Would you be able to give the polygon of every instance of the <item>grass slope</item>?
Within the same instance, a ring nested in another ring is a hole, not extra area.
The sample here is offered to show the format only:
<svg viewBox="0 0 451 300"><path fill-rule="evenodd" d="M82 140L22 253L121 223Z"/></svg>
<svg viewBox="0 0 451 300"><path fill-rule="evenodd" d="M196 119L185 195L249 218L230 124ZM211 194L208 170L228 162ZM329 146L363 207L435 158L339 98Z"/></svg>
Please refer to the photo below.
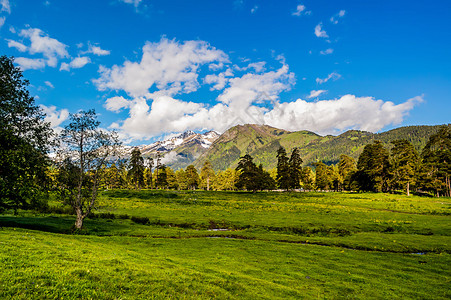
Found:
<svg viewBox="0 0 451 300"><path fill-rule="evenodd" d="M357 158L365 145L375 140L381 140L387 148L391 148L390 142L397 139L407 139L420 151L426 144L429 136L437 132L440 126L411 126L394 129L386 132L374 134L369 132L350 130L338 136L320 136L314 133L307 131L290 132L263 125L253 125L237 125L227 131L204 153L193 163L199 170L206 160L210 161L215 169L223 170L229 167L235 168L240 157L249 154L254 157L255 162L269 169L276 167L276 151L281 146L285 147L289 155L294 147L300 148L301 155L304 161L304 165L308 165L319 160L328 163L337 163L341 154L345 154Z"/></svg>
<svg viewBox="0 0 451 300"><path fill-rule="evenodd" d="M248 299L303 298L413 298L446 299L451 297L451 202L447 199L424 198L382 194L300 193L173 192L148 191L109 191L102 194L96 215L86 220L84 235L68 234L75 217L68 215L52 215L21 211L18 216L0 215L0 261L3 269L0 275L0 298L31 299L53 298L80 299L218 298ZM135 222L146 219L145 225Z"/></svg>

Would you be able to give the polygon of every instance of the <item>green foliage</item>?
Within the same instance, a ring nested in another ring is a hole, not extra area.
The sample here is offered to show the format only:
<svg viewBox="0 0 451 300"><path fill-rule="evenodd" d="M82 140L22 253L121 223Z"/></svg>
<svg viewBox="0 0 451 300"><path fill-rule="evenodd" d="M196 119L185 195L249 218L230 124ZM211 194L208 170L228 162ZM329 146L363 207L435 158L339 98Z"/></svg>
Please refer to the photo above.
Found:
<svg viewBox="0 0 451 300"><path fill-rule="evenodd" d="M277 176L276 178L278 187L281 189L287 190L291 188L290 167L289 160L287 156L286 150L282 147L280 147L277 152Z"/></svg>
<svg viewBox="0 0 451 300"><path fill-rule="evenodd" d="M391 151L391 158L392 178L391 184L392 188L399 189L405 189L408 196L410 193L410 186L415 184L415 178L419 168L420 162L420 158L418 153L410 142L406 140L396 140L392 142L394 146Z"/></svg>
<svg viewBox="0 0 451 300"><path fill-rule="evenodd" d="M214 182L216 175L214 170L213 169L212 164L208 161L206 161L203 166L201 170L200 177L200 188L207 189L205 190L210 190L210 186L212 182Z"/></svg>
<svg viewBox="0 0 451 300"><path fill-rule="evenodd" d="M27 87L29 82L23 78L21 70L13 65L13 58L1 56L0 61L0 210L25 208L38 203L39 199L48 187L47 168L49 164L46 154L49 149L50 139L53 134L49 124L44 121L44 114L29 94Z"/></svg>
<svg viewBox="0 0 451 300"><path fill-rule="evenodd" d="M364 191L382 192L388 191L389 187L390 166L389 159L389 154L380 141L375 141L374 143L366 145L362 153L359 157L357 165L358 170L356 173L356 179L359 185L359 188Z"/></svg>
<svg viewBox="0 0 451 300"><path fill-rule="evenodd" d="M300 188L300 184L302 169L302 163L303 161L299 154L299 150L296 146L292 151L289 162L289 169L290 183L290 187L293 189L298 189Z"/></svg>
<svg viewBox="0 0 451 300"><path fill-rule="evenodd" d="M186 184L188 188L194 190L198 187L200 179L196 167L195 169L194 165L188 165L185 171L185 176Z"/></svg>

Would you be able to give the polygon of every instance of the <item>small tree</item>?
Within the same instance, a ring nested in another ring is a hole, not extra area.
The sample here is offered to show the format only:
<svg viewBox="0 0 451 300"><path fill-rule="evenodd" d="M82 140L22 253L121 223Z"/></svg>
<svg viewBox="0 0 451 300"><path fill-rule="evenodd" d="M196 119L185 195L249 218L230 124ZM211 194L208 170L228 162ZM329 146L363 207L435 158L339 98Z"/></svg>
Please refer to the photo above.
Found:
<svg viewBox="0 0 451 300"><path fill-rule="evenodd" d="M109 159L115 156L116 147L120 144L115 133L103 131L98 128L99 123L96 119L96 115L94 110L89 110L70 115L70 122L65 128L61 134L61 139L64 144L62 149L59 154L61 159L60 178L60 189L62 198L73 207L76 214L75 229L81 229L85 218L91 211L94 207L97 198L100 179L100 172L102 165L107 165Z"/></svg>
<svg viewBox="0 0 451 300"><path fill-rule="evenodd" d="M215 177L215 173L213 169L212 164L208 161L206 161L203 166L201 170L200 176L200 180L201 182L200 186L208 191L210 188L211 184Z"/></svg>

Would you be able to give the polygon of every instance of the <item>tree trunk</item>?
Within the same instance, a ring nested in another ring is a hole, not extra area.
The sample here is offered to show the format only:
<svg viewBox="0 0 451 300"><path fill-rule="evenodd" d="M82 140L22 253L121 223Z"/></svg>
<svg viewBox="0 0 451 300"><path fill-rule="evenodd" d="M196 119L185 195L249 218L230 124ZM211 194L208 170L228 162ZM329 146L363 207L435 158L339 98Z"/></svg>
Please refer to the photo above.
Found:
<svg viewBox="0 0 451 300"><path fill-rule="evenodd" d="M83 224L84 216L81 210L82 209L76 208L76 215L75 228L78 229L82 229Z"/></svg>
<svg viewBox="0 0 451 300"><path fill-rule="evenodd" d="M211 178L207 177L207 191L209 191L209 190L210 184L209 186L210 179Z"/></svg>
<svg viewBox="0 0 451 300"><path fill-rule="evenodd" d="M410 196L410 184L411 183L407 182L407 196Z"/></svg>

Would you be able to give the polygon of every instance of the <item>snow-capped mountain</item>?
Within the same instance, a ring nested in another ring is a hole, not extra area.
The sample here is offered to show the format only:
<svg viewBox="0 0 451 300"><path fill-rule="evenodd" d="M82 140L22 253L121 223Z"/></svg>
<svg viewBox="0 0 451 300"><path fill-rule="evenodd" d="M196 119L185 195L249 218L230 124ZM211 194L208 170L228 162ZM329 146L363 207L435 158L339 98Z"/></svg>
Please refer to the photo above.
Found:
<svg viewBox="0 0 451 300"><path fill-rule="evenodd" d="M178 135L170 137L162 141L158 141L148 145L141 146L140 150L143 155L150 155L153 153L160 152L164 153L169 152L179 147L182 147L190 145L199 145L207 150L213 142L219 137L218 133L214 131L210 131L202 134L191 131L187 131Z"/></svg>

